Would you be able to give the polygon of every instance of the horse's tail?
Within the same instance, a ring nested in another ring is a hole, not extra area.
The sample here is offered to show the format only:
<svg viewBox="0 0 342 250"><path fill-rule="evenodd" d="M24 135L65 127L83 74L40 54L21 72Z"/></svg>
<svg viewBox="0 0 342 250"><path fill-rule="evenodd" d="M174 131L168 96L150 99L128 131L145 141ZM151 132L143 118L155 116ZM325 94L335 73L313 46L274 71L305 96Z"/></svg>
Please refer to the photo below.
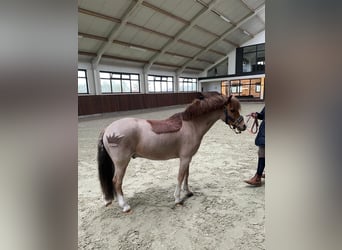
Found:
<svg viewBox="0 0 342 250"><path fill-rule="evenodd" d="M103 130L100 134L98 144L98 155L97 153L98 167L99 177L102 190L106 202L111 202L114 198L113 184L112 180L114 175L115 170L115 166L103 144L103 138L104 132Z"/></svg>

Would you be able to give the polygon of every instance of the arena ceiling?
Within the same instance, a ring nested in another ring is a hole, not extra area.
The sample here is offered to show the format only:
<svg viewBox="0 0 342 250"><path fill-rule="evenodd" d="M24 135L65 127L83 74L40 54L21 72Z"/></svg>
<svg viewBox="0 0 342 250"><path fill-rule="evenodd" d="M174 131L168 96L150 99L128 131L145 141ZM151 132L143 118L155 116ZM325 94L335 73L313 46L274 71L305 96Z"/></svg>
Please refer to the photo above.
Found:
<svg viewBox="0 0 342 250"><path fill-rule="evenodd" d="M145 72L156 67L168 68L179 74L183 72L198 74L210 68L225 58L227 54L265 29L265 0L95 0L78 0L78 50L79 58L86 58L96 65L103 60L112 60L121 63L130 63L144 68Z"/></svg>

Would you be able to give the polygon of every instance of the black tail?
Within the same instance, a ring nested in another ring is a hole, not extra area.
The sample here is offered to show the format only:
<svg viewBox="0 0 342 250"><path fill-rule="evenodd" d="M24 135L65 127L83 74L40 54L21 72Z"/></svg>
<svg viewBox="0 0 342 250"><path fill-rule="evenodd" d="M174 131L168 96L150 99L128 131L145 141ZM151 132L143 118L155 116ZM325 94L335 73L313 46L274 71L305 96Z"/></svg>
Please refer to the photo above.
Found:
<svg viewBox="0 0 342 250"><path fill-rule="evenodd" d="M102 190L104 194L106 200L113 200L114 198L113 184L112 180L114 175L115 169L114 164L104 146L103 141L103 137L104 131L102 131L99 138L98 145L98 156L97 154L98 165L99 177Z"/></svg>

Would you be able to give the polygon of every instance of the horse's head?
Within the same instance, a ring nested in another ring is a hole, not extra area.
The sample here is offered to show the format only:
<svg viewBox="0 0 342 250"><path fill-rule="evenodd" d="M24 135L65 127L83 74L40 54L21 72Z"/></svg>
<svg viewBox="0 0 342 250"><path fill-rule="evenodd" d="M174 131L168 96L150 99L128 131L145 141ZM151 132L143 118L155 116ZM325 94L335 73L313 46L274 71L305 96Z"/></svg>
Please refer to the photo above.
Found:
<svg viewBox="0 0 342 250"><path fill-rule="evenodd" d="M242 131L246 130L246 125L245 125L243 116L241 116L239 110L240 112L241 106L239 100L235 97L231 95L230 95L225 103L224 109L224 113L222 114L221 119L222 120L232 129L237 133L241 133Z"/></svg>

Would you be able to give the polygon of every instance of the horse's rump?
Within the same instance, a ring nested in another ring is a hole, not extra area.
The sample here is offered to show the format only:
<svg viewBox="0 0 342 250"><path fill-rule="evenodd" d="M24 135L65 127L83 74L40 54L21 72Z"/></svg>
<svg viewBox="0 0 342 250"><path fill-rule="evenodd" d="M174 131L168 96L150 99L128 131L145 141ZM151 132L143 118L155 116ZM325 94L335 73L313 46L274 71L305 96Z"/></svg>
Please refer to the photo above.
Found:
<svg viewBox="0 0 342 250"><path fill-rule="evenodd" d="M147 120L147 122L149 122L152 128L152 131L157 134L167 133L171 133L176 132L180 130L182 126L182 118L181 113L177 113L164 120Z"/></svg>

